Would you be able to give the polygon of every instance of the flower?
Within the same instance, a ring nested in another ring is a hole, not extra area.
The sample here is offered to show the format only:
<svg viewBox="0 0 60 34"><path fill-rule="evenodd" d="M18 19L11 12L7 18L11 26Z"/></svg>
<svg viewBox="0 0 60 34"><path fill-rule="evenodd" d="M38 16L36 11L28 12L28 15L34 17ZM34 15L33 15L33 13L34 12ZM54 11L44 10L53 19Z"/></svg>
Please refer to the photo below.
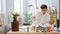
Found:
<svg viewBox="0 0 60 34"><path fill-rule="evenodd" d="M16 19L19 15L19 13L18 12L14 12L14 11L10 13L10 17L15 18Z"/></svg>

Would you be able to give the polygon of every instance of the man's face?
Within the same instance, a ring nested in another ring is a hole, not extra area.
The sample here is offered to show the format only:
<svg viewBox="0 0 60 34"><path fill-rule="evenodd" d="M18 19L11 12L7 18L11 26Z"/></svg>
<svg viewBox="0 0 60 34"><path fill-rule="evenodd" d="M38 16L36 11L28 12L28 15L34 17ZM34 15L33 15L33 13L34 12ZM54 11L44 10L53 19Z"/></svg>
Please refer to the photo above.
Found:
<svg viewBox="0 0 60 34"><path fill-rule="evenodd" d="M42 13L45 14L47 11L47 9L42 9Z"/></svg>

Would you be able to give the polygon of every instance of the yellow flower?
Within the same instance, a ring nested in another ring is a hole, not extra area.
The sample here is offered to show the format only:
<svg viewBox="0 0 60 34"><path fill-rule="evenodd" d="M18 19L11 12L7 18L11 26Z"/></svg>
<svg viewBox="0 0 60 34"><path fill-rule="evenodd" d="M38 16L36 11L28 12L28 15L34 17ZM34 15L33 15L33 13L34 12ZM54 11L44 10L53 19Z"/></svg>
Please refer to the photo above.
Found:
<svg viewBox="0 0 60 34"><path fill-rule="evenodd" d="M11 18L17 18L18 15L19 17L19 13L17 12L12 11L9 15L10 15Z"/></svg>

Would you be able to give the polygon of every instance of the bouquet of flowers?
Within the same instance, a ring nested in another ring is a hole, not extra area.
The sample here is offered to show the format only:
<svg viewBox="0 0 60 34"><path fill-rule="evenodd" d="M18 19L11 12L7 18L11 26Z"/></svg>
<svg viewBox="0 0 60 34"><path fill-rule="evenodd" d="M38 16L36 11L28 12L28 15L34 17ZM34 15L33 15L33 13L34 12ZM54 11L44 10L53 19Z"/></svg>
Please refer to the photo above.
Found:
<svg viewBox="0 0 60 34"><path fill-rule="evenodd" d="M18 15L19 17L19 12L11 12L10 15L10 17L14 18L12 19L17 19Z"/></svg>

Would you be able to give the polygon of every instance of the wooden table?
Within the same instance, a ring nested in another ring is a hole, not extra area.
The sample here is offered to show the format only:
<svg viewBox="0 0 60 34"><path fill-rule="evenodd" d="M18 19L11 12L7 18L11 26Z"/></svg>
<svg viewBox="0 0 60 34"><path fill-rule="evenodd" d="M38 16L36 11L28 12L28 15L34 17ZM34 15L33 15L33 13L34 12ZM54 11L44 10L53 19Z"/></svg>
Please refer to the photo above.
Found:
<svg viewBox="0 0 60 34"><path fill-rule="evenodd" d="M60 32L19 32L21 31L14 32L10 31L6 33L9 34L60 34Z"/></svg>

